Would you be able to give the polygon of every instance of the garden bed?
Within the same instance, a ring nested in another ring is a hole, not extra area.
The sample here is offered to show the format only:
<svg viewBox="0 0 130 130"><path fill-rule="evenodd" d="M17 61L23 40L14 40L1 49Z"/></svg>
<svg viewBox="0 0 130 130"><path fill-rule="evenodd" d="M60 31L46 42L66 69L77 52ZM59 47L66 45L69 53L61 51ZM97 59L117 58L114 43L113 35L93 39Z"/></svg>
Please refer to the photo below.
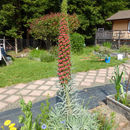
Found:
<svg viewBox="0 0 130 130"><path fill-rule="evenodd" d="M115 117L114 120L115 118L115 123L117 130L122 130L122 129L126 130L130 130L130 123L123 115L119 113L114 111L114 110L109 108L109 106L108 106L102 102L100 102L100 106L94 108L89 111L93 111L91 112L96 111L98 111L102 114L107 118L110 119L110 114L114 112L115 113Z"/></svg>
<svg viewBox="0 0 130 130"><path fill-rule="evenodd" d="M107 104L110 108L119 113L123 115L130 121L130 107L126 106L123 104L115 100L114 95L109 95L111 96L107 96ZM128 93L128 100L130 96L130 90Z"/></svg>

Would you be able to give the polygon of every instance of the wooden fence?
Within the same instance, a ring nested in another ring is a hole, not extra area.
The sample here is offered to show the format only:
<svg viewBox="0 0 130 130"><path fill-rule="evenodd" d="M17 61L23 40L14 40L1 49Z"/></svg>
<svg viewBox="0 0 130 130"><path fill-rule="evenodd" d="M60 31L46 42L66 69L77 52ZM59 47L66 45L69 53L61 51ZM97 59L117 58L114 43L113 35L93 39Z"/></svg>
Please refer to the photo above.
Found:
<svg viewBox="0 0 130 130"><path fill-rule="evenodd" d="M95 44L97 44L101 41L104 41L102 42L107 41L117 42L118 43L118 47L122 41L125 42L123 41L127 42L126 41L130 43L130 32L128 31L117 31L107 30L105 31L97 31L95 37Z"/></svg>

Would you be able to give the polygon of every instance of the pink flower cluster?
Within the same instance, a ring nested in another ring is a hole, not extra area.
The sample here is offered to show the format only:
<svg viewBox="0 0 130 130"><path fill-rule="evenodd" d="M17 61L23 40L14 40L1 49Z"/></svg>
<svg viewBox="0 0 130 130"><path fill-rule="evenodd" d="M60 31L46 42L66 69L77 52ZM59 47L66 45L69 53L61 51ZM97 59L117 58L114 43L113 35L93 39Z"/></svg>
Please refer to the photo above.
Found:
<svg viewBox="0 0 130 130"><path fill-rule="evenodd" d="M60 83L63 87L64 84L68 84L69 81L71 77L70 69L71 65L70 56L70 49L71 49L69 36L68 33L69 27L68 29L68 24L65 18L62 18L60 22L60 34L58 38L58 44L59 42L58 47L58 74Z"/></svg>

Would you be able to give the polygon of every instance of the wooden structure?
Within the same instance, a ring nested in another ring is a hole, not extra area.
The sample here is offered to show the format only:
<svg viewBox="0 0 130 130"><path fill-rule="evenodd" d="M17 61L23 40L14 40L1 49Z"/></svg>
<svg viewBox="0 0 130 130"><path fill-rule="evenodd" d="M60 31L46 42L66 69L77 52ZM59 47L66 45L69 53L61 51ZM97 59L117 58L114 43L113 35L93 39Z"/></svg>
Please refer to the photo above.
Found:
<svg viewBox="0 0 130 130"><path fill-rule="evenodd" d="M5 37L2 39L0 39L0 60L2 60L2 55L1 48L3 47L5 50Z"/></svg>
<svg viewBox="0 0 130 130"><path fill-rule="evenodd" d="M106 21L108 21L112 22L112 30L105 30L105 32L103 28L101 31L101 29L96 32L95 40L95 44L98 43L99 40L107 41L108 40L114 41L118 41L118 45L119 45L121 41L130 41L130 10L123 10L125 11L120 11L110 17L111 18L106 19Z"/></svg>
<svg viewBox="0 0 130 130"><path fill-rule="evenodd" d="M4 55L3 50L4 50L5 53L5 37L3 39L0 39L0 62L3 59L5 61L6 64L7 65L11 64L9 62L7 58L6 55ZM6 53L5 54L6 54Z"/></svg>

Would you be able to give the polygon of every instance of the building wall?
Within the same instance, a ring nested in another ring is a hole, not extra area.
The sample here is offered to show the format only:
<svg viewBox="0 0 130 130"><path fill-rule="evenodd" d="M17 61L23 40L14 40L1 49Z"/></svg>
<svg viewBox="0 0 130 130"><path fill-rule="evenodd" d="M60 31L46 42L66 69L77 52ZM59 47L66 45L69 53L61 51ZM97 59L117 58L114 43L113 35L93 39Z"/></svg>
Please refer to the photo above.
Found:
<svg viewBox="0 0 130 130"><path fill-rule="evenodd" d="M120 39L130 39L130 32L128 32L128 24L129 20L115 20L117 21L113 21L113 32L114 30L113 35L113 39L118 39L120 36Z"/></svg>
<svg viewBox="0 0 130 130"><path fill-rule="evenodd" d="M122 30L122 31L126 30L124 31L128 30L128 20L115 20L117 21L113 21L113 31L118 30Z"/></svg>

